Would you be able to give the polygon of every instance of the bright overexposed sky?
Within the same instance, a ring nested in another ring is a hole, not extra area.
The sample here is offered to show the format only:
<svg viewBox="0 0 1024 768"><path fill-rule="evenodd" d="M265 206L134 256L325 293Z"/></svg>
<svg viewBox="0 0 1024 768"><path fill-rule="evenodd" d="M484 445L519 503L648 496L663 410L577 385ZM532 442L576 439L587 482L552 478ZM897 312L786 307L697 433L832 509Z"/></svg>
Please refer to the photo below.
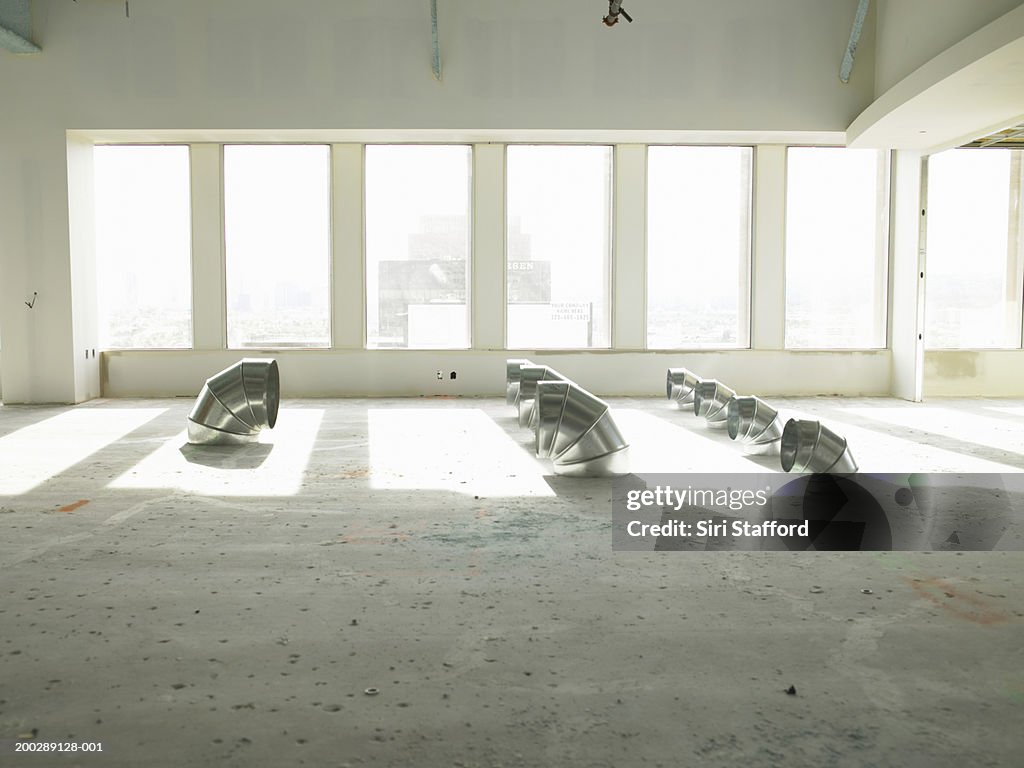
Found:
<svg viewBox="0 0 1024 768"><path fill-rule="evenodd" d="M127 309L146 313L160 323L159 315L167 311L186 313L191 310L191 219L189 150L187 146L97 146L94 151L95 227L97 263L97 300L101 347L110 348L111 325L117 315ZM188 327L179 329L176 346L191 346L191 334Z"/></svg>
<svg viewBox="0 0 1024 768"><path fill-rule="evenodd" d="M880 259L879 234L885 215L879 182L880 152L869 149L792 147L787 150L786 271L787 318L802 311L811 311L815 324L804 332L796 332L794 324L787 322L786 346L832 346L871 347L884 345L884 323L881 315L884 292L879 289L884 262Z"/></svg>
<svg viewBox="0 0 1024 768"><path fill-rule="evenodd" d="M747 299L745 289L741 297L741 284L745 284L748 267L750 221L749 214L753 149L746 147L683 147L653 146L648 149L648 177L647 300L649 309L671 307L694 317L710 306L728 305L736 308L731 323L735 327L739 317L739 303ZM686 342L701 343L693 333L688 333Z"/></svg>

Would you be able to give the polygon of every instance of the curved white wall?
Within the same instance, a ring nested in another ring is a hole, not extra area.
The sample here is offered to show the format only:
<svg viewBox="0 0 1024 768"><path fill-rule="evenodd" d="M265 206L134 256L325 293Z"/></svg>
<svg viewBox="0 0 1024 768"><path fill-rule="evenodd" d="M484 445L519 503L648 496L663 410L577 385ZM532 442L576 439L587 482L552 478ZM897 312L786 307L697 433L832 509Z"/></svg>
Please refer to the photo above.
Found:
<svg viewBox="0 0 1024 768"><path fill-rule="evenodd" d="M1019 0L877 0L875 62L875 95L880 96L905 77L945 50L1021 4Z"/></svg>

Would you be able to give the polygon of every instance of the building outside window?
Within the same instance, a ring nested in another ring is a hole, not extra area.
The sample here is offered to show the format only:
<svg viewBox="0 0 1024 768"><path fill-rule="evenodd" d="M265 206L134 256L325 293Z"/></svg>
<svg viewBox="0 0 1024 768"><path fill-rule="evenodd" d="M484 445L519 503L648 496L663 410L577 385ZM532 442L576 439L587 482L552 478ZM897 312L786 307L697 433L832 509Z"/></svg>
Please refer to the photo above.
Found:
<svg viewBox="0 0 1024 768"><path fill-rule="evenodd" d="M610 346L610 270L612 159L611 146L561 146L514 145L507 148L506 252L507 256L507 348L514 349L561 348L598 348Z"/></svg>
<svg viewBox="0 0 1024 768"><path fill-rule="evenodd" d="M471 236L470 217L472 151L469 146L370 145L365 152L367 348L466 348L470 346L470 325L467 287Z"/></svg>

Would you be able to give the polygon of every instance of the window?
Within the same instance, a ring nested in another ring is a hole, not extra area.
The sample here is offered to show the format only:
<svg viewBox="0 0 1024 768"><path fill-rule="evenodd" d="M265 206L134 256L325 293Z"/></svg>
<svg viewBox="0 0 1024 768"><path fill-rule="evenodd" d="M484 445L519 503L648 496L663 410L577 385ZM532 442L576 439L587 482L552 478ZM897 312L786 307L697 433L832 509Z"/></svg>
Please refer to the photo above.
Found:
<svg viewBox="0 0 1024 768"><path fill-rule="evenodd" d="M651 147L648 151L647 322L647 347L653 349L694 348L747 346L749 334L749 285L750 219L752 148L741 147Z"/></svg>
<svg viewBox="0 0 1024 768"><path fill-rule="evenodd" d="M610 242L611 148L606 146L510 146L507 150L507 347L512 349L609 347L610 343Z"/></svg>
<svg viewBox="0 0 1024 768"><path fill-rule="evenodd" d="M877 348L885 346L885 316L888 195L886 155L874 150L834 148L789 148L787 167L786 262L786 322L785 341L787 348Z"/></svg>
<svg viewBox="0 0 1024 768"><path fill-rule="evenodd" d="M467 146L367 146L365 159L367 348L466 348L470 345L467 295L470 231L471 148Z"/></svg>
<svg viewBox="0 0 1024 768"><path fill-rule="evenodd" d="M229 348L303 346L330 346L330 151L327 145L233 145L224 147L224 201L226 260L227 326Z"/></svg>
<svg viewBox="0 0 1024 768"><path fill-rule="evenodd" d="M943 152L928 159L926 325L926 345L931 348L984 348L1019 347L1021 339L1020 210L1018 203L1021 191L1021 150L965 149Z"/></svg>
<svg viewBox="0 0 1024 768"><path fill-rule="evenodd" d="M94 151L95 209L99 343L102 348L188 348L192 346L190 184L189 149L185 146L97 146Z"/></svg>

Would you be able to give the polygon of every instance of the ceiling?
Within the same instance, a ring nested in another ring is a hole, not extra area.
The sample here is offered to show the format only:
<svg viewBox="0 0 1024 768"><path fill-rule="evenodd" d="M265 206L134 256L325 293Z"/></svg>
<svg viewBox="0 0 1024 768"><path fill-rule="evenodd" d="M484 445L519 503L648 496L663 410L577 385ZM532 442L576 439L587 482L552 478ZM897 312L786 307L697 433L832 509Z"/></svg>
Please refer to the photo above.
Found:
<svg viewBox="0 0 1024 768"><path fill-rule="evenodd" d="M995 148L1024 149L1024 123L1020 123L973 140L961 146L970 148Z"/></svg>
<svg viewBox="0 0 1024 768"><path fill-rule="evenodd" d="M1002 142L1014 141L1009 136L1024 130L1024 9L1022 5L939 54L878 97L847 129L847 138L849 146L917 150L929 153L964 145L977 146L1000 133Z"/></svg>

